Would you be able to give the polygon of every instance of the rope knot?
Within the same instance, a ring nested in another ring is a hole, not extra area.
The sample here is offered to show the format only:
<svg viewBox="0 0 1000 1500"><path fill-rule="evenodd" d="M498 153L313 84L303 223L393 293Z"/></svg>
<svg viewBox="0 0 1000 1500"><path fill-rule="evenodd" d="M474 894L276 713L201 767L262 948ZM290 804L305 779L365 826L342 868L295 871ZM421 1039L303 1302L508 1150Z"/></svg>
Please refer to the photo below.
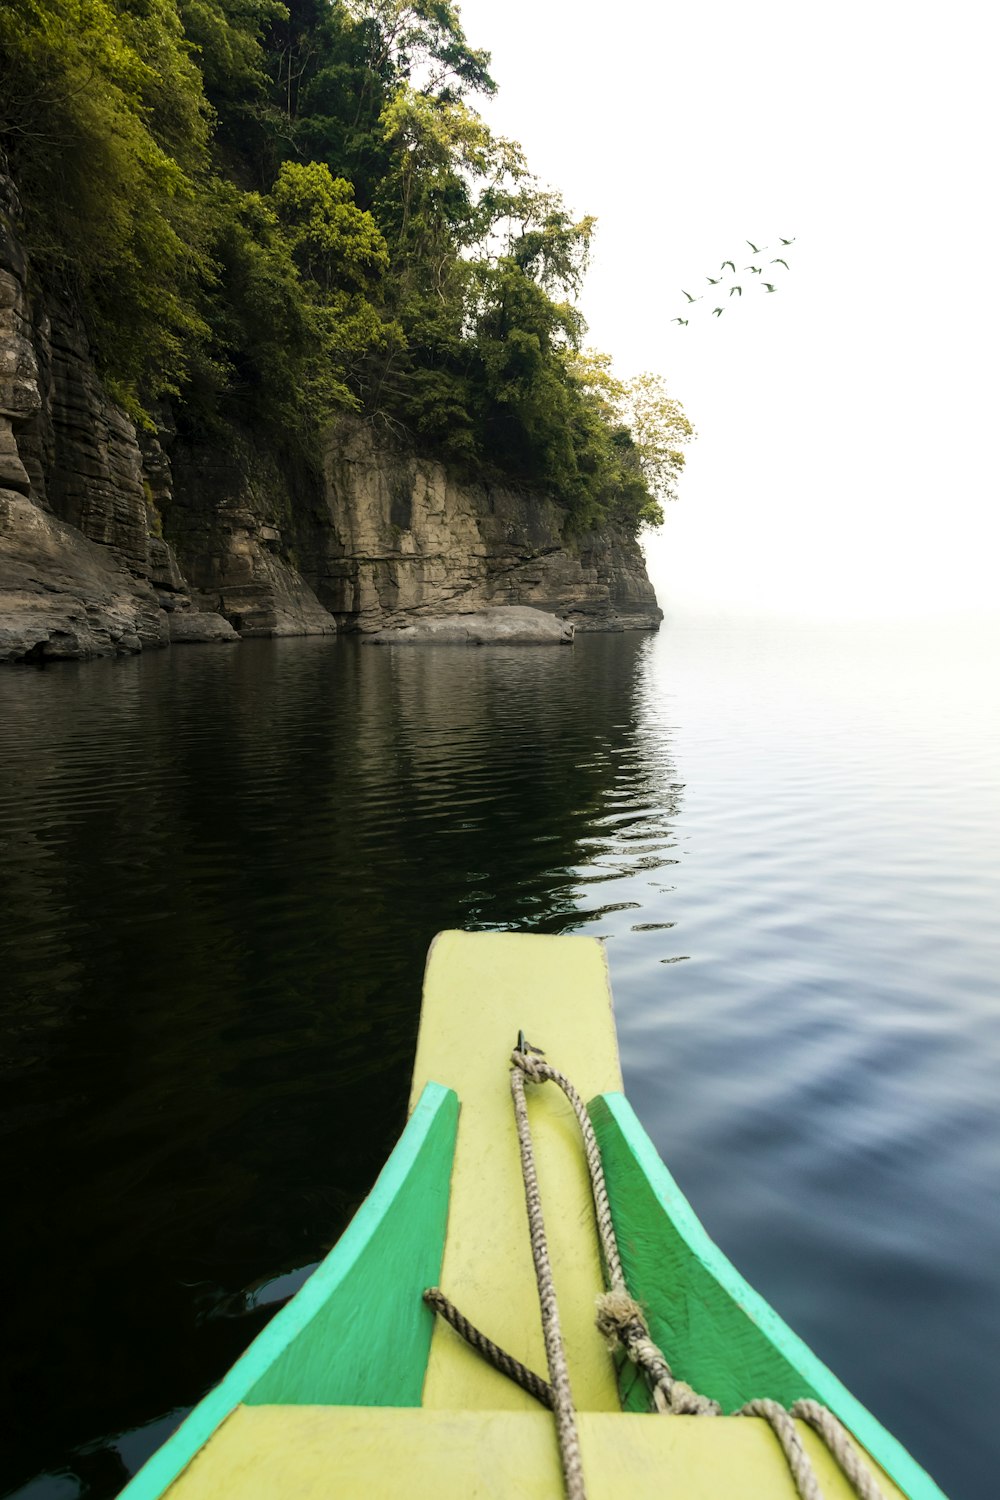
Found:
<svg viewBox="0 0 1000 1500"><path fill-rule="evenodd" d="M621 1345L626 1348L649 1335L642 1307L621 1287L602 1293L596 1300L597 1313L596 1322L598 1330L606 1340L609 1348L612 1352Z"/></svg>
<svg viewBox="0 0 1000 1500"><path fill-rule="evenodd" d="M612 1352L620 1346L632 1362L644 1371L652 1388L653 1402L658 1411L681 1415L714 1415L722 1412L718 1403L697 1393L685 1381L675 1378L662 1352L652 1340L642 1307L620 1285L598 1297L596 1324Z"/></svg>
<svg viewBox="0 0 1000 1500"><path fill-rule="evenodd" d="M543 1058L529 1051L516 1049L512 1053L510 1059L512 1066L520 1071L533 1082L540 1083L547 1081L551 1071Z"/></svg>
<svg viewBox="0 0 1000 1500"><path fill-rule="evenodd" d="M580 1444L541 1208L525 1094L525 1078L535 1083L554 1081L566 1095L579 1123L592 1186L597 1226L610 1290L597 1297L596 1325L612 1352L618 1349L642 1372L656 1412L675 1415L721 1415L721 1405L675 1377L661 1350L654 1343L642 1307L627 1291L597 1140L585 1104L568 1078L544 1059L519 1030L511 1061L510 1085L520 1152L532 1249L542 1315L542 1328L551 1382L547 1382L497 1346L463 1316L437 1287L424 1291L425 1303L449 1323L463 1339L555 1414L560 1454L568 1500L585 1500ZM862 1500L884 1500L883 1493L837 1418L817 1401L805 1397L795 1402L790 1413L771 1398L748 1402L736 1415L761 1417L768 1422L786 1457L800 1500L822 1500L817 1478L794 1425L796 1417L815 1429Z"/></svg>

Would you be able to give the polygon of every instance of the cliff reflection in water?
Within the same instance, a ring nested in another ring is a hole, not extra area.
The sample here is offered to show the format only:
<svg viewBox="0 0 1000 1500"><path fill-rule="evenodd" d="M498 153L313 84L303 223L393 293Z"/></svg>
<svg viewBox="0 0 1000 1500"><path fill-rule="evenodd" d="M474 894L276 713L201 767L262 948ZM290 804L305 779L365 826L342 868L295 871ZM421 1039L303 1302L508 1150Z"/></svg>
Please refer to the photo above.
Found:
<svg viewBox="0 0 1000 1500"><path fill-rule="evenodd" d="M632 877L670 859L677 790L662 738L646 744L639 722L636 680L650 637L585 637L572 649L375 649L349 641L259 642L0 678L0 867L3 1058L2 1129L7 1150L8 1435L15 1434L0 1476L10 1486L68 1467L97 1496L114 1494L126 1475L119 1452L104 1441L192 1403L218 1376L269 1315L240 1290L322 1256L374 1179L403 1122L426 946L439 928L493 926L560 932L633 904ZM32 1495L83 1493L68 1478L37 1481ZM143 1445L123 1444L130 1465Z"/></svg>

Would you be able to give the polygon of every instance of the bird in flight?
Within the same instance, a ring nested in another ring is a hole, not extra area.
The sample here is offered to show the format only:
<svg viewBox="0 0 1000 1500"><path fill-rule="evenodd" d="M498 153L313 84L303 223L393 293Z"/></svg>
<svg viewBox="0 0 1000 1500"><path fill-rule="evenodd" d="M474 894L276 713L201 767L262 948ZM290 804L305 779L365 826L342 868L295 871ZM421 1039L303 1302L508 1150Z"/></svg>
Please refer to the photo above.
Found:
<svg viewBox="0 0 1000 1500"><path fill-rule="evenodd" d="M730 300L734 294L743 297L744 285L734 283L739 270L734 259L726 259L721 263L718 276L706 274L705 281L712 287L723 286ZM769 247L747 239L746 243L754 254L755 261L742 268L747 272L762 278L760 284L769 295L779 290L779 285L763 280L764 253ZM690 312L691 305L707 299L707 294L699 295L682 288L682 292L687 304L685 311ZM785 271L791 270L788 261L779 255L768 262L768 266L781 265ZM712 316L721 317L724 310L731 304L727 301L724 305L715 306L711 311ZM678 326L688 326L688 318L677 316L670 321ZM779 237L781 247L786 247L795 243L794 238ZM732 280L727 284L724 273L728 270L732 273Z"/></svg>

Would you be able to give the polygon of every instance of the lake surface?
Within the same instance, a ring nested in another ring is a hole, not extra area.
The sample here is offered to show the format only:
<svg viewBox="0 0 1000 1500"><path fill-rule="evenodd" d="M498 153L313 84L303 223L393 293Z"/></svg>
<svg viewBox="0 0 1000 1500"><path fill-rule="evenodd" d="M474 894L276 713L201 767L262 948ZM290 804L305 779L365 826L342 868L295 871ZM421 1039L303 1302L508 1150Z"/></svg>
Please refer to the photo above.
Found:
<svg viewBox="0 0 1000 1500"><path fill-rule="evenodd" d="M744 1273L958 1500L995 1495L1000 1389L1000 677L996 630L902 630L676 621L648 635L582 637L573 648L373 649L351 640L255 642L0 674L0 1041L6 1440L0 1488L30 1500L106 1500L215 1380L332 1242L372 1183L403 1122L426 949L435 931L456 925L606 936L629 1097L709 1230Z"/></svg>

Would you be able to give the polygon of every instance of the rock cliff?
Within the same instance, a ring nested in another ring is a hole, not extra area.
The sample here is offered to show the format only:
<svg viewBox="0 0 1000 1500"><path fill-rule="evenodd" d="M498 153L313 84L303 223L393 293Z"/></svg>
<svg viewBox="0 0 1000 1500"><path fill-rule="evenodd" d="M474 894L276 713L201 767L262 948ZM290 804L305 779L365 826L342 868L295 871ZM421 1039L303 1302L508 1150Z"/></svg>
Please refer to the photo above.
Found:
<svg viewBox="0 0 1000 1500"><path fill-rule="evenodd" d="M17 194L0 161L0 660L71 658L133 652L174 641L376 630L422 616L472 612L496 605L527 605L554 612L582 629L654 628L661 618L637 542L624 533L565 534L565 512L548 500L507 488L454 480L441 466L351 420L327 434L322 472L268 449L249 432L196 442L176 436L165 410L157 433L140 433L105 391L92 362L84 327L70 302L40 289L22 244Z"/></svg>
<svg viewBox="0 0 1000 1500"><path fill-rule="evenodd" d="M328 436L324 466L323 521L303 545L303 569L320 599L343 627L368 631L405 624L409 617L475 611L498 605L533 606L556 614L583 630L655 628L661 617L638 542L615 528L574 536L564 533L565 512L544 498L499 486L456 481L440 463L416 457L403 447L375 441L368 429L358 424L341 424Z"/></svg>

